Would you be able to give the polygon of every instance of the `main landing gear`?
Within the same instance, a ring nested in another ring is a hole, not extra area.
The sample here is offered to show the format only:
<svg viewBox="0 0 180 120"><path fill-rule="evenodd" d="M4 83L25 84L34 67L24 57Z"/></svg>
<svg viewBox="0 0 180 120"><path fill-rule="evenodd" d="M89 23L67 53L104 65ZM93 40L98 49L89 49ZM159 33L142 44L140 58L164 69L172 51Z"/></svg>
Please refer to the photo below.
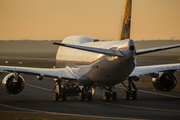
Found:
<svg viewBox="0 0 180 120"><path fill-rule="evenodd" d="M85 100L92 101L92 93L87 91L91 88L89 87L81 87L81 90L77 85L69 83L61 85L61 79L58 79L54 81L56 82L54 89L53 90L53 100L56 101L60 100L61 99L62 101L66 101L67 95L69 96L70 95L79 95L79 100L83 101Z"/></svg>
<svg viewBox="0 0 180 120"><path fill-rule="evenodd" d="M112 92L112 86L109 86L108 90L107 88L106 87L102 87L107 90L109 91L108 92L104 92L103 95L103 99L105 100L109 100L109 99L113 100L117 100L117 93L116 92Z"/></svg>
<svg viewBox="0 0 180 120"><path fill-rule="evenodd" d="M60 98L62 101L66 101L67 96L66 92L61 86L61 80L59 79L54 82L56 82L53 92L54 92L53 95L53 99L54 101L58 101Z"/></svg>
<svg viewBox="0 0 180 120"><path fill-rule="evenodd" d="M136 100L137 99L137 95L136 91L138 91L135 85L132 80L132 78L128 78L128 83L129 83L128 87L124 85L126 84L122 83L128 90L129 91L124 91L123 94L123 99L127 100L128 99ZM135 91L132 90L132 86L133 88Z"/></svg>
<svg viewBox="0 0 180 120"><path fill-rule="evenodd" d="M82 87L80 92L79 93L79 100L84 101L85 100L92 101L92 93L87 91L91 88L89 87Z"/></svg>
<svg viewBox="0 0 180 120"><path fill-rule="evenodd" d="M54 101L58 101L60 98L62 101L66 101L67 97L67 95L78 95L79 93L79 100L83 101L85 100L92 101L92 93L87 91L90 90L91 87L85 87L85 86L80 89L79 86L72 87L74 86L69 84L62 86L61 83L61 79L58 79L54 81L56 82L53 92L54 92L53 95L53 99ZM137 99L137 92L136 94L137 89L134 83L133 84L133 80L132 78L128 78L128 88L122 81L122 83L128 90L129 91L124 91L123 94L123 99L130 99L134 100ZM108 86L108 88L107 89L104 85L103 87L104 89L108 91L109 92L106 92L102 93L102 90L100 86L101 94L103 95L103 99L106 100L117 100L117 93L112 91L113 86ZM133 87L134 91L132 89ZM94 90L93 88L92 90Z"/></svg>

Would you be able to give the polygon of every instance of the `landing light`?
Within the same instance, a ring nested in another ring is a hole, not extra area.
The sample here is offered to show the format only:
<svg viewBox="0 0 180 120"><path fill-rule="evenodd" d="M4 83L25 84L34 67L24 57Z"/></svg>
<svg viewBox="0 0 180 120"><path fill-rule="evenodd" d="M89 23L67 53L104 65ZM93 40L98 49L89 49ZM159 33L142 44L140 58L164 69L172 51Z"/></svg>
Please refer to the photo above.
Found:
<svg viewBox="0 0 180 120"><path fill-rule="evenodd" d="M114 59L117 59L118 57L119 56L115 56Z"/></svg>
<svg viewBox="0 0 180 120"><path fill-rule="evenodd" d="M101 58L104 54L99 54L97 58Z"/></svg>

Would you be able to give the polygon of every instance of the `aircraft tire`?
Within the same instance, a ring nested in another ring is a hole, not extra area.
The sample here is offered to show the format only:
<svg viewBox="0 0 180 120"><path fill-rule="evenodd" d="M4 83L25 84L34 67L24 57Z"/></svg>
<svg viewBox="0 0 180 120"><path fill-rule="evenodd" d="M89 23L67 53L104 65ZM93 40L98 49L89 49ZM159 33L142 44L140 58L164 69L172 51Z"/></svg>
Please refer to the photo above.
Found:
<svg viewBox="0 0 180 120"><path fill-rule="evenodd" d="M136 91L132 91L131 94L132 92L132 99L135 100L137 99L137 95Z"/></svg>
<svg viewBox="0 0 180 120"><path fill-rule="evenodd" d="M62 94L62 101L66 101L67 97L67 95L64 91Z"/></svg>
<svg viewBox="0 0 180 120"><path fill-rule="evenodd" d="M59 100L59 96L58 93L54 92L53 95L53 99L54 101L58 101Z"/></svg>
<svg viewBox="0 0 180 120"><path fill-rule="evenodd" d="M82 92L80 92L79 95L79 99L80 101L84 101L85 97L84 93Z"/></svg>
<svg viewBox="0 0 180 120"><path fill-rule="evenodd" d="M109 100L109 93L108 92L104 92L103 95L103 99L105 100Z"/></svg>
<svg viewBox="0 0 180 120"><path fill-rule="evenodd" d="M123 99L128 100L129 98L129 91L124 91L123 94Z"/></svg>
<svg viewBox="0 0 180 120"><path fill-rule="evenodd" d="M112 100L117 100L117 93L116 92L112 92Z"/></svg>
<svg viewBox="0 0 180 120"><path fill-rule="evenodd" d="M87 93L88 101L92 101L92 93L90 92Z"/></svg>

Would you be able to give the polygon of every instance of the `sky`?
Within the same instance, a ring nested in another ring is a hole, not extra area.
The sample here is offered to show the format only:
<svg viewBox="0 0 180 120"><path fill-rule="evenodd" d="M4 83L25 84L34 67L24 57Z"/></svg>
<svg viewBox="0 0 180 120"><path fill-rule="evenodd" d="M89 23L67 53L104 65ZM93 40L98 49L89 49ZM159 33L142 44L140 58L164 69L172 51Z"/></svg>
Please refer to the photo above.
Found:
<svg viewBox="0 0 180 120"><path fill-rule="evenodd" d="M43 40L59 40L63 39L68 36L73 35L87 35L92 37L96 39L105 40L112 40L116 38L118 34L119 25L121 21L121 17L123 8L123 0L0 0L0 40L12 40L10 39L18 40L22 39ZM170 39L173 37L176 39L180 39L180 0L133 0L132 12L131 31L131 39L136 40Z"/></svg>

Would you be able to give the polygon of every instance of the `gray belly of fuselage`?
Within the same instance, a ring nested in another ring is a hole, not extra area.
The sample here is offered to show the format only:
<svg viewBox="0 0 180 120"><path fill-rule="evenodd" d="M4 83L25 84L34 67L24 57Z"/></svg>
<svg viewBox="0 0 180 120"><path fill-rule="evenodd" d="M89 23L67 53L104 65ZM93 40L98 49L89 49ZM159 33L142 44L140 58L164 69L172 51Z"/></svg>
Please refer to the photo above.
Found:
<svg viewBox="0 0 180 120"><path fill-rule="evenodd" d="M127 57L115 57L99 54L91 52L84 51L70 48L61 47L58 54L60 56L56 58L56 67L59 68L63 68L67 66L71 68L77 68L78 66L85 65L89 65L97 61L100 61L95 65L94 65L90 71L85 75L87 79L88 78L85 83L83 83L85 80L83 78L78 80L79 82L83 84L87 83L89 84L108 85L114 85L119 83L125 80L130 74L133 70L135 66L133 57L125 58Z"/></svg>

